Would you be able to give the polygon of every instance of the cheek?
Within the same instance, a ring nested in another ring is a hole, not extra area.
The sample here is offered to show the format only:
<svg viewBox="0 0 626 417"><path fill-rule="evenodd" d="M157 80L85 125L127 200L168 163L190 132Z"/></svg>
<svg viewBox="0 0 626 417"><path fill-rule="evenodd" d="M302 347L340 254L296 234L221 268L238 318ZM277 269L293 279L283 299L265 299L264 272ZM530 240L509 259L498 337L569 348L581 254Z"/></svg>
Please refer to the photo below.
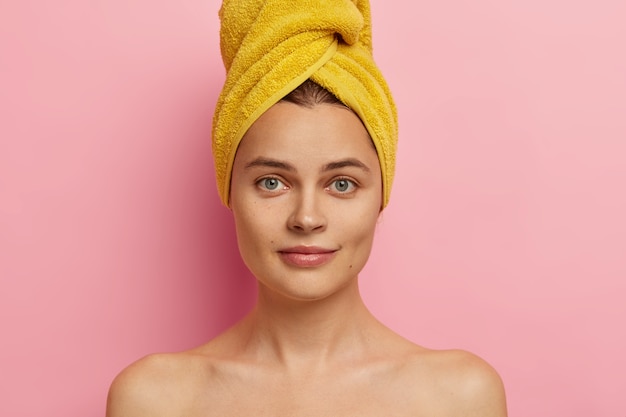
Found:
<svg viewBox="0 0 626 417"><path fill-rule="evenodd" d="M255 256L259 254L258 245L258 234L252 224L247 219L240 216L235 216L235 225L238 249L241 258L248 269L253 270L254 266L257 262Z"/></svg>
<svg viewBox="0 0 626 417"><path fill-rule="evenodd" d="M348 214L342 218L338 223L338 232L340 236L342 235L347 237L354 242L366 245L370 245L373 238L378 219L379 211L366 210L358 212L348 210L344 212Z"/></svg>
<svg viewBox="0 0 626 417"><path fill-rule="evenodd" d="M259 211L257 206L246 206L242 207L238 210L233 209L235 225L239 249L243 256L244 252L253 252L252 255L262 247L266 247L271 243L272 237L273 224L277 220L273 220L273 216Z"/></svg>
<svg viewBox="0 0 626 417"><path fill-rule="evenodd" d="M249 215L236 215L234 221L235 219L235 225L238 242L240 247L245 246L251 246L256 240L256 236L259 234L257 230L258 226L252 220Z"/></svg>

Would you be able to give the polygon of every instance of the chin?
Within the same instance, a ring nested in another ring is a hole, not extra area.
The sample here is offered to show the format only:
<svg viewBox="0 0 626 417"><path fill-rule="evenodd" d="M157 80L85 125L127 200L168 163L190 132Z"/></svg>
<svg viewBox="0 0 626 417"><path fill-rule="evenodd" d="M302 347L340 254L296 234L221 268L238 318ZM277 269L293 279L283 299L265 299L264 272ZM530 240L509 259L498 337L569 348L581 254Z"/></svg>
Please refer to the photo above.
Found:
<svg viewBox="0 0 626 417"><path fill-rule="evenodd" d="M320 273L320 271L306 270L291 273L283 280L274 280L257 279L259 284L259 291L267 292L272 298L279 297L289 300L295 301L310 302L320 301L344 292L349 287L356 284L357 280L357 276L345 277L337 280L337 274Z"/></svg>

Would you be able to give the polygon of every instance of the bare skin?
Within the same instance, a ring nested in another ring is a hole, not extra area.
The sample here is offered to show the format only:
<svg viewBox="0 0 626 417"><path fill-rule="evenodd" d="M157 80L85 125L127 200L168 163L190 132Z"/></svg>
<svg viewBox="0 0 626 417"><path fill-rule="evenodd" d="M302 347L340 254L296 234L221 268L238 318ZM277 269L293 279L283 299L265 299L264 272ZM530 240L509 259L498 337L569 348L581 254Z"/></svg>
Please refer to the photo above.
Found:
<svg viewBox="0 0 626 417"><path fill-rule="evenodd" d="M183 353L151 355L129 366L115 380L109 393L107 417L178 416L255 416L290 417L355 416L502 417L507 415L502 383L496 372L480 358L463 351L432 351L413 344L378 322L366 308L358 291L358 273L367 261L380 208L381 184L377 156L359 119L349 110L328 103L310 108L279 102L255 122L240 145L233 169L231 201L242 258L257 278L260 292L255 308L244 320L203 346ZM291 253L302 248L322 248L325 254L319 260L316 254Z"/></svg>

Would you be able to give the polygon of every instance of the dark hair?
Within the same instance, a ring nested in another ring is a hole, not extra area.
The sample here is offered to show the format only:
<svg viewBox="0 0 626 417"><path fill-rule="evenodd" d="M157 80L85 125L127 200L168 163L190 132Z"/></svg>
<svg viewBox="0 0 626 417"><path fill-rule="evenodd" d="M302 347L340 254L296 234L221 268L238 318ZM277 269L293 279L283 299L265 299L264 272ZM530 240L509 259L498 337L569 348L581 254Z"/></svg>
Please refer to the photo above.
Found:
<svg viewBox="0 0 626 417"><path fill-rule="evenodd" d="M344 103L339 100L336 96L318 84L308 78L307 80L280 100L310 108L319 104L334 104L346 107Z"/></svg>

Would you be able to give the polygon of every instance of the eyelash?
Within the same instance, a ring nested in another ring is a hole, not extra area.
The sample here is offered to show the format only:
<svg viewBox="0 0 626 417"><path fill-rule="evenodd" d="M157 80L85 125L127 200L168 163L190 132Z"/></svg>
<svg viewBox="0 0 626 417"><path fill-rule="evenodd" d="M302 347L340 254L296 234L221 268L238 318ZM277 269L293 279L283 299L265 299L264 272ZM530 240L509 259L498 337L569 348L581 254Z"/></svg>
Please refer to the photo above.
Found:
<svg viewBox="0 0 626 417"><path fill-rule="evenodd" d="M351 178L342 176L342 177L333 178L333 180L324 189L329 192L342 196L350 195L355 192L358 187L358 183ZM273 193L284 190L290 188L281 178L274 176L268 176L260 178L256 181L256 185L263 191ZM344 191L338 190L335 185L340 181L344 181L348 183L348 190ZM277 182L276 188L271 189L266 186L266 182L272 180ZM336 188L333 189L333 184ZM279 185L282 184L282 187Z"/></svg>
<svg viewBox="0 0 626 417"><path fill-rule="evenodd" d="M352 179L347 177L339 177L333 179L330 184L330 185L325 188L327 190L334 193L338 193L340 195L348 195L354 193L359 185ZM348 184L349 189L345 191L341 191L336 189L330 189L340 181L345 181L350 184Z"/></svg>
<svg viewBox="0 0 626 417"><path fill-rule="evenodd" d="M284 181L277 177L273 176L267 176L269 177L264 177L259 179L256 183L256 185L264 191L269 192L277 192L277 191L286 189L289 186L285 185ZM264 183L269 180L274 180L278 182L278 184L283 184L283 186L277 185L277 188L271 189L268 188L264 186Z"/></svg>

